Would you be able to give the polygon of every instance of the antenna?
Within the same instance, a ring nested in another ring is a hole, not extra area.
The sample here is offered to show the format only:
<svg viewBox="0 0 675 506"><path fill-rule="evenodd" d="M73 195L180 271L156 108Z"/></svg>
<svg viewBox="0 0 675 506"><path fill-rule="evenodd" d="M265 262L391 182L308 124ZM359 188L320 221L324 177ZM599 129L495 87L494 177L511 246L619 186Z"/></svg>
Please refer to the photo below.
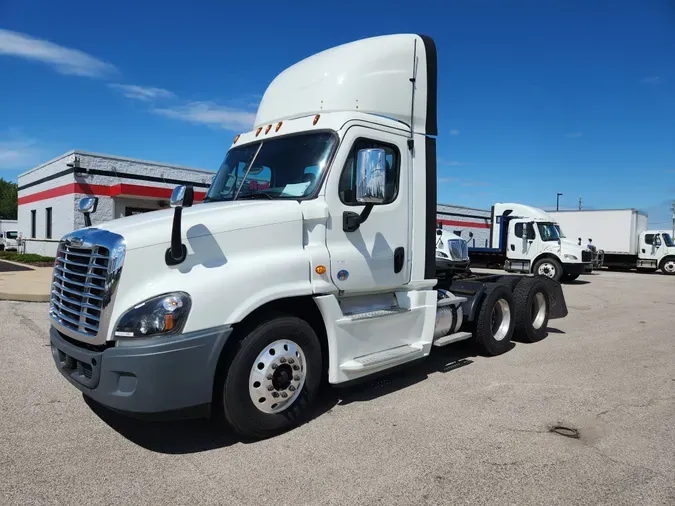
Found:
<svg viewBox="0 0 675 506"><path fill-rule="evenodd" d="M416 86L417 64L416 48L417 44L417 38L414 41L413 66L413 72L410 81L412 85L412 90L410 128L410 138L408 141L408 147L411 152L414 146L414 112L415 96Z"/></svg>

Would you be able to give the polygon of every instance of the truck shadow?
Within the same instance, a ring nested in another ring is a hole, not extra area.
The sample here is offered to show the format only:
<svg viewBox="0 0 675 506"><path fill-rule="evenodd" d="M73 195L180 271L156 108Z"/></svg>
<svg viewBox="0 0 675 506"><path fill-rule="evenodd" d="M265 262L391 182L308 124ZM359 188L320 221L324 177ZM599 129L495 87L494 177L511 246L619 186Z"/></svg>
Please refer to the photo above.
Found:
<svg viewBox="0 0 675 506"><path fill-rule="evenodd" d="M83 395L85 401L92 411L105 423L129 441L150 451L166 454L186 454L203 452L231 446L237 444L255 444L257 441L250 441L237 436L216 421L203 418L161 421L133 418L109 409ZM391 369L375 377L345 386L325 386L319 396L319 402L306 423L324 415L337 406L344 406L356 402L367 402L412 386L425 380L434 373L448 373L472 364L479 355L474 345L469 340L433 350L429 357ZM549 333L564 333L556 329L549 328ZM510 349L518 345L513 342Z"/></svg>

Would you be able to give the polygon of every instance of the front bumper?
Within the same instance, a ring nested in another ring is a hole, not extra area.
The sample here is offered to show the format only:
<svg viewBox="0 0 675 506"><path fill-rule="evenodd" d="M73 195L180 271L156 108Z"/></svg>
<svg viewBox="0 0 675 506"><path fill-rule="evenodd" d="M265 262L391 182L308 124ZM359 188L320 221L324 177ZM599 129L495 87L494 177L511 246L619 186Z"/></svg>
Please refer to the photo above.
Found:
<svg viewBox="0 0 675 506"><path fill-rule="evenodd" d="M580 263L563 263L563 274L575 274L580 275L587 271L588 266L592 269L592 263L584 263L578 262Z"/></svg>
<svg viewBox="0 0 675 506"><path fill-rule="evenodd" d="M99 351L83 347L65 339L53 326L50 330L51 351L57 368L68 381L90 398L103 405L116 410L139 414L149 414L182 410L210 404L216 368L223 346L232 332L231 328L214 328L167 338L156 338L131 346L118 346Z"/></svg>

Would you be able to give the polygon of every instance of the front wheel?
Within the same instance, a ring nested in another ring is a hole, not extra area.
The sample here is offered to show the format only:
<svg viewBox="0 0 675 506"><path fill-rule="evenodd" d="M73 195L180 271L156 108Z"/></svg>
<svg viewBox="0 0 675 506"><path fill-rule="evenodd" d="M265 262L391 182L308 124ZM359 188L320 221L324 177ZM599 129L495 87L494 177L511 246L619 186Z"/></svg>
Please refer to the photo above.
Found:
<svg viewBox="0 0 675 506"><path fill-rule="evenodd" d="M234 431L244 436L260 439L276 435L301 424L314 404L321 382L322 364L321 346L315 332L306 321L290 316L278 316L258 325L244 336L222 380L222 408L224 417Z"/></svg>
<svg viewBox="0 0 675 506"><path fill-rule="evenodd" d="M561 263L557 260L553 258L546 257L539 260L535 263L533 270L534 274L546 276L560 283L563 275L563 271Z"/></svg>
<svg viewBox="0 0 675 506"><path fill-rule="evenodd" d="M670 257L663 260L661 265L661 269L664 274L671 275L675 275L675 258L671 257Z"/></svg>

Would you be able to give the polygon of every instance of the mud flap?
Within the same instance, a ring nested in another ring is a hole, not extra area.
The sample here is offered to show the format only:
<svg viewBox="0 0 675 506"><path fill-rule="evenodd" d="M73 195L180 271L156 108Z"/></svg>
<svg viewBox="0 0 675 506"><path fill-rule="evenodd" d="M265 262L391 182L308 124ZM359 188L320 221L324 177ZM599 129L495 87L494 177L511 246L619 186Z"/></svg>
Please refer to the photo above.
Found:
<svg viewBox="0 0 675 506"><path fill-rule="evenodd" d="M549 320L563 318L568 315L568 311L561 283L542 275L537 275L536 277L542 280L547 287L549 295Z"/></svg>

